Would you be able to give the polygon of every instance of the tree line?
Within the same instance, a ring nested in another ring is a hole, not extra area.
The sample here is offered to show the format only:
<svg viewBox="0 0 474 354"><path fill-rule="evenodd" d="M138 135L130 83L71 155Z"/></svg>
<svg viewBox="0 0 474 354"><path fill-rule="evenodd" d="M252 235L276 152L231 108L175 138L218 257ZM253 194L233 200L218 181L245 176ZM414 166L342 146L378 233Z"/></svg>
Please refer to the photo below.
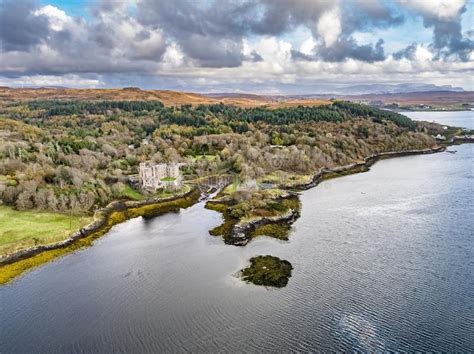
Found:
<svg viewBox="0 0 474 354"><path fill-rule="evenodd" d="M66 115L97 114L105 114L109 111L118 110L125 112L133 112L137 115L151 112L155 115L157 122L186 126L203 127L209 126L212 118L222 119L223 124L230 125L234 132L242 133L248 130L248 123L263 122L273 125L285 125L303 122L317 122L321 121L334 122L339 122L349 119L360 117L372 118L375 122L390 121L399 126L412 130L416 130L416 123L409 118L398 113L369 106L345 101L334 101L332 105L312 106L303 106L287 108L269 109L264 107L244 108L224 104L200 105L194 108L190 105L184 105L179 108L175 107L166 107L159 101L79 101L57 100L43 101L32 101L27 104L30 110L43 110L43 116L48 117Z"/></svg>

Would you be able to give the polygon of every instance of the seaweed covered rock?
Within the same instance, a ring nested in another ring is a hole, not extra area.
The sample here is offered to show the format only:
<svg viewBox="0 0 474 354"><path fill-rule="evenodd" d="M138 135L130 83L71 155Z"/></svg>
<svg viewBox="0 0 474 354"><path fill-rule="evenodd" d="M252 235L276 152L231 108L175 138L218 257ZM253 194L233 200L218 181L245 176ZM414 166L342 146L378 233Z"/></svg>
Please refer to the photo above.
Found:
<svg viewBox="0 0 474 354"><path fill-rule="evenodd" d="M251 257L249 266L241 271L241 276L242 280L258 285L277 287L281 288L286 286L291 275L293 267L292 267L291 263L285 260L281 260L280 258L268 255L262 256Z"/></svg>
<svg viewBox="0 0 474 354"><path fill-rule="evenodd" d="M252 238L263 235L277 238L283 240L287 240L290 229L290 225L295 222L300 215L300 210L301 206L298 195L295 193L278 189L272 189L268 190L260 190L249 193L243 198L235 193L226 196L217 200L207 201L206 208L223 213L224 223L210 230L210 234L216 236L222 236L225 243L238 246L245 246Z"/></svg>

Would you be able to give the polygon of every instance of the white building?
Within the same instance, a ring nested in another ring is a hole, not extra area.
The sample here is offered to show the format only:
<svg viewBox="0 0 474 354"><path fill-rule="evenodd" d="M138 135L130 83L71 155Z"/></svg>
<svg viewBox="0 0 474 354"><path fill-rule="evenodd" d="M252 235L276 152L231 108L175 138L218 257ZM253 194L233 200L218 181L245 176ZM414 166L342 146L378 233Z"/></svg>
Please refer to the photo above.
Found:
<svg viewBox="0 0 474 354"><path fill-rule="evenodd" d="M179 168L179 164L174 163L170 164L161 163L157 164L146 162L144 163L140 163L139 168L139 185L142 190L154 191L158 189L177 189L181 188L183 181L182 175Z"/></svg>

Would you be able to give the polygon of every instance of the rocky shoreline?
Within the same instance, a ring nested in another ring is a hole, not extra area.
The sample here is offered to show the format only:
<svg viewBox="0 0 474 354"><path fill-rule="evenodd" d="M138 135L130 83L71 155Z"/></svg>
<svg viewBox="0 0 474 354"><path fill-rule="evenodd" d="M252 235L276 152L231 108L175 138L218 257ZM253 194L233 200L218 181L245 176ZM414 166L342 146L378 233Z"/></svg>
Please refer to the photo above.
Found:
<svg viewBox="0 0 474 354"><path fill-rule="evenodd" d="M288 212L280 216L263 218L253 221L247 223L239 224L234 225L230 233L228 243L237 246L245 246L251 239L250 235L253 230L260 226L271 224L279 224L283 223L290 224L294 223L300 216L300 212L291 208Z"/></svg>
<svg viewBox="0 0 474 354"><path fill-rule="evenodd" d="M387 152L371 155L365 158L363 162L351 164L334 168L322 168L315 173L309 183L301 184L285 188L287 190L306 190L315 187L323 181L328 179L356 173L368 171L370 167L376 162L381 159L406 156L441 152L447 149L443 146L436 146L428 149L399 151L395 152ZM261 226L272 224L280 224L292 225L299 217L301 213L297 210L292 209L281 215L270 217L264 217L254 220L246 222L238 221L234 222L224 237L225 243L236 246L244 246L249 243L252 238L252 232L256 229ZM227 204L223 201L219 202L224 205Z"/></svg>
<svg viewBox="0 0 474 354"><path fill-rule="evenodd" d="M292 186L290 189L301 190L306 190L314 187L326 179L362 172L366 172L376 162L381 159L416 155L438 153L446 150L446 147L442 146L436 146L431 148L419 150L410 150L395 152L388 152L373 154L365 158L363 162L350 164L329 169L324 167L319 170L314 174L312 179L309 183Z"/></svg>
<svg viewBox="0 0 474 354"><path fill-rule="evenodd" d="M464 135L462 136L455 136L451 139L449 143L452 145L458 145L466 143L474 143L474 135Z"/></svg>

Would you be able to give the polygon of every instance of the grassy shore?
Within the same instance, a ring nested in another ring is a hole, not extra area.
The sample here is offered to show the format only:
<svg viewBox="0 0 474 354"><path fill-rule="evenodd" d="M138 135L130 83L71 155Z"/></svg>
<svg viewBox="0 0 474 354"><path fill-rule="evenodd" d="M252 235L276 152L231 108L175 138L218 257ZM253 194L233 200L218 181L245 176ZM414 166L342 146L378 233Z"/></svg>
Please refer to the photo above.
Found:
<svg viewBox="0 0 474 354"><path fill-rule="evenodd" d="M92 216L81 216L47 212L25 211L18 211L6 206L0 206L0 256L1 256L34 246L54 243L65 239L73 232L83 227L92 221Z"/></svg>
<svg viewBox="0 0 474 354"><path fill-rule="evenodd" d="M177 199L160 201L158 200L154 203L136 206L125 204L125 207L113 211L109 214L104 216L105 222L103 226L87 236L79 239L64 247L45 251L27 258L19 260L13 263L0 265L0 285L5 284L25 272L31 269L62 256L70 252L92 245L93 241L106 233L115 225L132 218L141 216L150 217L161 215L165 213L189 207L197 201L200 195L198 190L195 190ZM51 214L52 217L58 214Z"/></svg>

